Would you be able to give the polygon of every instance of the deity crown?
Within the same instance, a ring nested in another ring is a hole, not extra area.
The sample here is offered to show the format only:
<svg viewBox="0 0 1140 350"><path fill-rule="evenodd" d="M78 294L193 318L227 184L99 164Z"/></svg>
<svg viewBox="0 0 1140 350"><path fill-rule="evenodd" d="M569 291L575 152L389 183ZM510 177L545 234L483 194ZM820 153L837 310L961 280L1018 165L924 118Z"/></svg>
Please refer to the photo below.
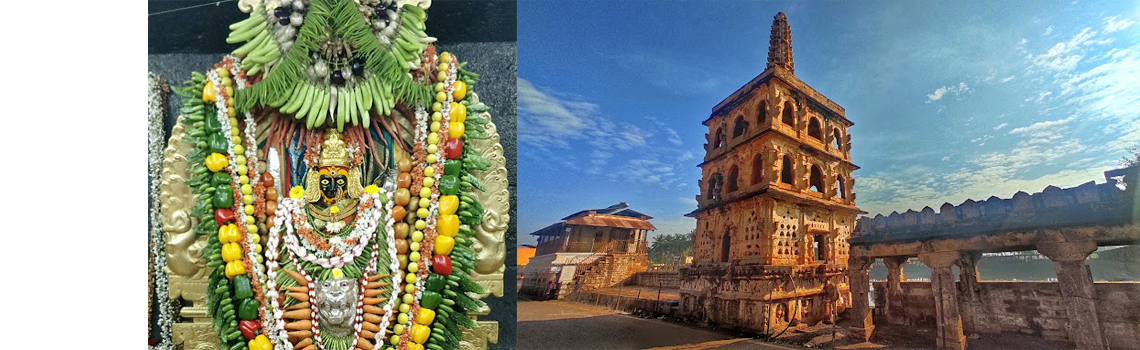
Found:
<svg viewBox="0 0 1140 350"><path fill-rule="evenodd" d="M334 129L330 129L326 132L319 158L319 167L336 166L348 167L350 164L350 156L344 141L340 139L341 134Z"/></svg>

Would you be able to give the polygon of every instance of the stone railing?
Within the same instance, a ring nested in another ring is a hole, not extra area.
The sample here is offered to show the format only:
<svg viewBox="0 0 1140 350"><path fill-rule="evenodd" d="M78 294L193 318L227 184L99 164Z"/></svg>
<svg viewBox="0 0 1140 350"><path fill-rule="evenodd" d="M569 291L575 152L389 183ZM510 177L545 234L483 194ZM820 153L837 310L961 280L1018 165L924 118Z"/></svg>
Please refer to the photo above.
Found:
<svg viewBox="0 0 1140 350"><path fill-rule="evenodd" d="M1037 193L1018 192L1009 199L1003 199L993 196L983 201L968 200L957 206L945 202L936 213L930 206L919 211L909 210L904 213L893 212L889 216L877 215L873 218L863 217L859 218L851 244L865 244L910 241L957 236L968 236L1012 230L1026 230L1041 227L1061 227L1093 224L1100 225L1127 224L1132 221L1133 205L1140 182L1140 166L1104 172L1108 182L1099 184L1092 181L1070 188L1062 189L1055 186L1049 186Z"/></svg>

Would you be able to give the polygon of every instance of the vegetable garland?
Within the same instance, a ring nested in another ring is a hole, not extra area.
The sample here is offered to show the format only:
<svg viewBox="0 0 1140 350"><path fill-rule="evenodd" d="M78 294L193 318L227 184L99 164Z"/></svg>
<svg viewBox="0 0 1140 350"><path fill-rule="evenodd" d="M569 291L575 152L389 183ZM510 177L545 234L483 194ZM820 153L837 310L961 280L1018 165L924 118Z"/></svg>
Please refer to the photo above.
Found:
<svg viewBox="0 0 1140 350"><path fill-rule="evenodd" d="M491 163L464 141L487 138L484 104L472 104L469 91L479 78L449 53L437 54L425 32L426 12L413 4L398 7L394 0L294 0L272 10L259 3L249 18L230 26L229 43L244 43L205 74L195 73L178 92L184 99L182 111L188 142L196 146L187 156L193 176L186 182L194 194L194 232L208 236L202 255L211 271L207 291L207 310L223 349L364 349L432 350L458 349L464 328L477 327L468 314L486 306L473 296L485 291L471 279L477 255L472 249L475 227L481 224L483 209L471 192L484 187L471 171L486 169ZM361 194L328 202L319 216L312 205L328 188L317 188L314 175L325 154L348 164L350 186L368 185ZM354 281L348 289L355 318L343 321L325 320L322 312L342 312L343 303L325 311L319 287L346 280ZM397 147L410 153L397 161Z"/></svg>

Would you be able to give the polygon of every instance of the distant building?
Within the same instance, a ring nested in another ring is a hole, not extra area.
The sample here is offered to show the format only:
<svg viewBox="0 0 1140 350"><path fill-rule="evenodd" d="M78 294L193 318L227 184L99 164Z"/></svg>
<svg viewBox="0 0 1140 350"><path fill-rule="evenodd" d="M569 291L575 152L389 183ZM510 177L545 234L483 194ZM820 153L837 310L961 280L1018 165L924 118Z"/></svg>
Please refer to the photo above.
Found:
<svg viewBox="0 0 1140 350"><path fill-rule="evenodd" d="M647 240L648 232L656 229L649 221L652 217L629 208L628 203L622 202L605 208L583 210L570 215L558 222L532 233L538 240L535 256L528 260L520 293L544 297L558 298L576 290L586 290L613 286L636 272L644 271L648 263L647 255Z"/></svg>
<svg viewBox="0 0 1140 350"><path fill-rule="evenodd" d="M797 324L809 324L828 319L851 303L846 280L850 236L860 211L855 205L852 172L859 168L851 162L849 128L854 124L846 118L844 109L796 77L793 64L790 27L784 14L780 12L773 21L766 69L714 107L703 124L708 127L706 153L700 165L702 172L696 210L686 216L697 218L692 266L681 269L681 313L703 322L769 333Z"/></svg>

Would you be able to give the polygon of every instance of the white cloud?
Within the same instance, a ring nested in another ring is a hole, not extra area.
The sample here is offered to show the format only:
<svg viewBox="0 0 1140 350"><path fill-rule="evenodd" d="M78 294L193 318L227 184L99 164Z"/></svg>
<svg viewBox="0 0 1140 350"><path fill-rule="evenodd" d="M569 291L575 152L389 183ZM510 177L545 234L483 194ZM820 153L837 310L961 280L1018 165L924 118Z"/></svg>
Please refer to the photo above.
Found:
<svg viewBox="0 0 1140 350"><path fill-rule="evenodd" d="M1049 25L1051 26L1047 27L1045 31L1042 35L1048 35L1052 33L1053 31L1053 26Z"/></svg>
<svg viewBox="0 0 1140 350"><path fill-rule="evenodd" d="M1040 122L1032 124L1028 126L1015 128L1006 133L1012 135L1035 136L1039 136L1051 134L1055 134L1058 129L1065 128L1064 125L1073 120L1073 116L1065 119Z"/></svg>
<svg viewBox="0 0 1140 350"><path fill-rule="evenodd" d="M1102 179L1102 172L1116 165L1112 159L1099 161L1086 157L1077 161L1073 159L1089 153L1091 149L1072 136L1068 126L1077 119L1070 117L1065 119L1044 121L1010 130L1005 134L1017 140L1017 144L1011 149L978 155L957 169L937 169L917 166L881 171L869 177L857 177L855 191L860 194L858 206L873 215L880 213L886 215L893 211L920 210L927 205L936 209L945 201L956 205L967 199L983 200L993 195L1009 199L1016 191L1037 192L1049 185L1069 187L1092 180ZM1036 171L1051 165L1060 169L1040 176ZM970 141L982 144L993 136L986 135Z"/></svg>
<svg viewBox="0 0 1140 350"><path fill-rule="evenodd" d="M684 204L691 207L696 208L698 204L697 200L693 197L683 197L678 199Z"/></svg>
<svg viewBox="0 0 1140 350"><path fill-rule="evenodd" d="M1032 56L1034 63L1034 68L1056 71L1066 71L1075 68L1084 56L1080 53L1080 47L1085 44L1099 32L1085 27L1081 32L1068 41L1064 42L1060 42L1056 44L1043 54Z"/></svg>
<svg viewBox="0 0 1140 350"><path fill-rule="evenodd" d="M673 144L679 146L683 144L683 141L675 130L671 128L665 127L665 131L669 134L667 141L668 141Z"/></svg>
<svg viewBox="0 0 1140 350"><path fill-rule="evenodd" d="M538 90L527 80L519 78L517 82L518 95L517 99L519 115L518 119L519 125L517 133L520 142L543 148L553 146L567 148L569 145L565 138L576 138L586 131L595 128L596 124L589 115L596 113L597 105L586 102L563 100Z"/></svg>
<svg viewBox="0 0 1140 350"><path fill-rule="evenodd" d="M1110 33L1126 29L1134 24L1136 22L1126 19L1118 21L1116 16L1113 17L1105 18L1104 19L1105 24L1104 33Z"/></svg>
<svg viewBox="0 0 1140 350"><path fill-rule="evenodd" d="M681 161L686 161L691 160L696 158L696 156L690 151L686 151L685 153L681 155L680 160Z"/></svg>
<svg viewBox="0 0 1140 350"><path fill-rule="evenodd" d="M944 86L937 89L932 93L927 95L928 99L927 103L928 103L942 99L945 95L950 94L957 94L969 92L970 89L965 82L961 82L956 86Z"/></svg>
<svg viewBox="0 0 1140 350"><path fill-rule="evenodd" d="M943 161L947 161L951 158L948 156L943 157L941 160Z"/></svg>
<svg viewBox="0 0 1140 350"><path fill-rule="evenodd" d="M1003 123L993 128L993 130L999 130L1003 128L1009 124L1007 123Z"/></svg>
<svg viewBox="0 0 1140 350"><path fill-rule="evenodd" d="M649 159L633 159L607 175L611 180L620 180L634 183L638 183L667 186L676 181L674 174L672 165Z"/></svg>
<svg viewBox="0 0 1140 350"><path fill-rule="evenodd" d="M1000 80L1000 83L1005 83L1015 78L1017 76L1015 75L1011 75L1011 76L1004 78Z"/></svg>

